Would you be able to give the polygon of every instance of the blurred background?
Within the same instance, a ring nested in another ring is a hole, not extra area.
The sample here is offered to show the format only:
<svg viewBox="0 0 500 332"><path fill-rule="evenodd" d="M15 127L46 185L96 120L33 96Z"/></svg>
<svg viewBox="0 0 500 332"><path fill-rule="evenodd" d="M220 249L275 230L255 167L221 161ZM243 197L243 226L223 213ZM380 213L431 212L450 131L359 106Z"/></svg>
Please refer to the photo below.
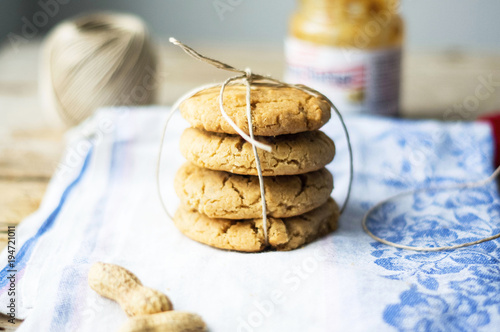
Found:
<svg viewBox="0 0 500 332"><path fill-rule="evenodd" d="M243 44L248 43L259 44L263 43L280 47L287 32L288 19L296 6L296 0L156 0L139 1L109 0L60 0L58 10L44 26L40 27L40 37L61 20L81 13L102 10L129 12L141 16L149 25L157 38L163 39L172 35L191 43L234 43ZM498 17L500 10L500 0L402 0L402 10L407 26L407 47L409 51L458 51L463 50L473 52L500 52L500 21ZM24 0L20 1L6 0L1 5L0 36L4 39L9 32L19 32L24 22L22 17L32 20L34 13L44 9L43 4L53 1Z"/></svg>

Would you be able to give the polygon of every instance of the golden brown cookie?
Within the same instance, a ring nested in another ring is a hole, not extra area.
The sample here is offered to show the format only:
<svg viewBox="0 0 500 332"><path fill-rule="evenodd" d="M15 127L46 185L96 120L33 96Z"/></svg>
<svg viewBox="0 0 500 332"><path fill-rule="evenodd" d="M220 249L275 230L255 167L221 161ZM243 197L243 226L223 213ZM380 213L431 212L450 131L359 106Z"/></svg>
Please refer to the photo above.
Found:
<svg viewBox="0 0 500 332"><path fill-rule="evenodd" d="M316 130L325 124L330 118L330 106L324 99L311 96L307 93L295 88L283 87L253 86L251 95L252 117L254 134L261 136L274 136ZM219 106L219 98L220 88L216 87L201 91L181 104L180 108L182 116L195 128L221 133L236 134L235 130L223 119ZM228 86L224 93L224 109L229 116L242 130L248 134L248 125L246 111L246 88L242 86Z"/></svg>
<svg viewBox="0 0 500 332"><path fill-rule="evenodd" d="M316 130L302 133L272 137L256 137L259 141L272 146L272 153L258 149L263 176L289 175L301 174L318 170L322 168L333 160L335 153L335 146L332 140L324 133ZM214 170L218 170L245 175L257 175L256 165L252 145L238 135L234 135L219 133L213 133L193 128L187 128L181 137L180 149L185 158L198 166Z"/></svg>
<svg viewBox="0 0 500 332"><path fill-rule="evenodd" d="M237 175L220 171L214 171L196 166L188 162L181 167L176 176L174 184L176 192L184 206L206 215L211 218L244 219L259 218L262 214L262 208L259 181L258 177L252 176ZM319 171L298 175L271 177L264 178L265 195L267 206L267 215L271 217L282 218L303 214L325 203L330 196L333 186L333 179L331 174L324 168Z"/></svg>
<svg viewBox="0 0 500 332"><path fill-rule="evenodd" d="M262 219L239 220L239 221L223 219L212 219L195 211L180 207L174 218L175 225L185 235L194 240L217 248L248 252L259 252L266 248L264 235L262 227ZM339 208L331 197L326 203L307 213L298 216L282 219L268 218L268 227L269 245L271 249L283 251L295 249L327 234L338 228Z"/></svg>

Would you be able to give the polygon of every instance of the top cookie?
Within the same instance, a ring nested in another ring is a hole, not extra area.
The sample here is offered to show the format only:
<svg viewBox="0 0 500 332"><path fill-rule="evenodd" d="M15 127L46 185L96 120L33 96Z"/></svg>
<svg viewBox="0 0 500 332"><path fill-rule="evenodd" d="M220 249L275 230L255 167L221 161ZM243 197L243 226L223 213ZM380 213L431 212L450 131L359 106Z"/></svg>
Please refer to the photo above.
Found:
<svg viewBox="0 0 500 332"><path fill-rule="evenodd" d="M252 86L251 99L253 128L255 135L266 136L274 136L316 130L325 124L330 118L330 105L323 99L312 96L307 93L295 88L286 87ZM219 106L219 99L220 87L215 87L200 92L183 102L180 106L181 114L193 127L219 133L237 134L235 130L223 119ZM248 134L248 126L246 112L246 88L242 86L227 86L224 93L224 109L229 116L242 130Z"/></svg>

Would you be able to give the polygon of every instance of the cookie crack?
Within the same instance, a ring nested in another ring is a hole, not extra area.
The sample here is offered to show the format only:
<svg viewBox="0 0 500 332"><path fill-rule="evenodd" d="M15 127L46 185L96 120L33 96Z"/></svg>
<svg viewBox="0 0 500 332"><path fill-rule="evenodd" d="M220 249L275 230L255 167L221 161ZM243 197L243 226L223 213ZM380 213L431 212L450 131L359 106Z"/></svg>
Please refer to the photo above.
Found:
<svg viewBox="0 0 500 332"><path fill-rule="evenodd" d="M243 203L245 199L244 198L243 194L240 191L234 184L234 183L231 182L230 185L231 183L231 188L237 193L242 202Z"/></svg>
<svg viewBox="0 0 500 332"><path fill-rule="evenodd" d="M222 188L224 188L225 187L227 182L230 178L230 175L228 174L226 174L222 180Z"/></svg>
<svg viewBox="0 0 500 332"><path fill-rule="evenodd" d="M223 136L219 136L219 140L218 140L216 148L212 150L212 152L209 156L209 158L213 158L214 157L218 154L219 154L219 149L220 151L221 147L226 139L226 137L224 134ZM192 143L195 144L195 142Z"/></svg>
<svg viewBox="0 0 500 332"><path fill-rule="evenodd" d="M271 158L272 161L276 162L276 164L281 165L293 165L300 169L301 169L301 161L297 159L278 158L273 156Z"/></svg>
<svg viewBox="0 0 500 332"><path fill-rule="evenodd" d="M302 105L299 106L299 112L304 116L305 124L306 122L306 126L309 130L312 127L310 121L310 119L307 112L305 110L304 106Z"/></svg>
<svg viewBox="0 0 500 332"><path fill-rule="evenodd" d="M302 194L304 193L308 186L307 183L307 177L303 175L298 175L298 177L301 183L301 187L299 191L295 194L295 198L297 198Z"/></svg>

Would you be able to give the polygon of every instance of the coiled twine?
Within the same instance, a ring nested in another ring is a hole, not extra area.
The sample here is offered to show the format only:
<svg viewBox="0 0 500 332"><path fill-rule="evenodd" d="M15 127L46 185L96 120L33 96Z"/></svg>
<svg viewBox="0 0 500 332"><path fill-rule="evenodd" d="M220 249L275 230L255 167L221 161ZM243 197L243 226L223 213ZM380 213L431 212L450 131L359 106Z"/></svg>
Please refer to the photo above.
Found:
<svg viewBox="0 0 500 332"><path fill-rule="evenodd" d="M43 46L40 80L40 90L44 109L51 115L57 114L59 119L68 125L75 125L87 118L99 107L105 106L150 104L154 102L158 85L156 81L157 59L155 51L145 24L137 17L125 14L110 14L98 13L79 17L60 23L48 36Z"/></svg>

